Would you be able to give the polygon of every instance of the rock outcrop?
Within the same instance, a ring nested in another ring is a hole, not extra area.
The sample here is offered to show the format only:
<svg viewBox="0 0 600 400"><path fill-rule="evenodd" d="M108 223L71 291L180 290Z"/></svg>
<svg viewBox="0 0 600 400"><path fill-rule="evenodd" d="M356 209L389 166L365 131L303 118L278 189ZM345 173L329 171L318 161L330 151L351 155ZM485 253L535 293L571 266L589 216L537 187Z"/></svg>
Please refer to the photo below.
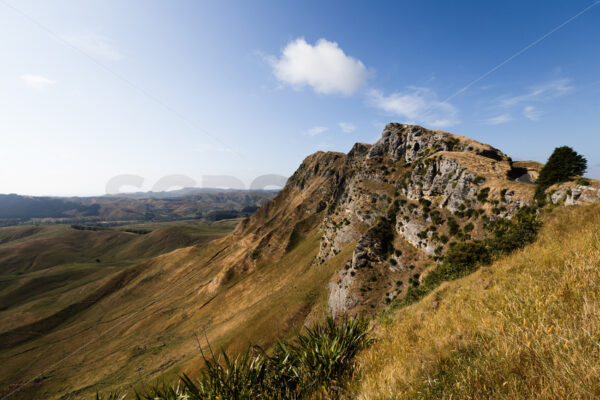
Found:
<svg viewBox="0 0 600 400"><path fill-rule="evenodd" d="M484 222L503 217L510 217L531 201L534 188L530 185L515 182L512 161L507 155L492 147L467 138L439 131L432 131L418 126L392 123L386 126L381 138L374 145L356 144L344 159L334 196L327 198L327 213L319 227L323 233L319 253L314 262L318 265L339 254L344 247L355 243L352 258L330 283L329 309L333 315L362 311L387 302L403 293L406 280L419 275L448 249L449 242L485 236Z"/></svg>
<svg viewBox="0 0 600 400"><path fill-rule="evenodd" d="M574 182L569 182L562 184L553 186L547 191L549 198L553 204L570 206L573 205L579 205L599 200L600 198L600 186L596 183L584 185L578 184Z"/></svg>

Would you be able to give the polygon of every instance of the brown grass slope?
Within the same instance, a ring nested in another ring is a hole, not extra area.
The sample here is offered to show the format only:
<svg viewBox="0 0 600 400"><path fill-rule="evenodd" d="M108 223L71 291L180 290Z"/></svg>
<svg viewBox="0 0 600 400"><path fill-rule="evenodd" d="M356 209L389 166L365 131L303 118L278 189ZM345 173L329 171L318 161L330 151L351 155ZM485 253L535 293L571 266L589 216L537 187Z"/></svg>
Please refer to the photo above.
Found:
<svg viewBox="0 0 600 400"><path fill-rule="evenodd" d="M328 313L330 290L353 257L353 252L359 238L383 219L396 198L407 201L403 216L426 228L430 223L417 199L428 176L425 171L443 158L473 177L468 183L471 191L489 184L489 198L500 203L502 189L511 189L524 205L534 189L509 179L511 159L490 146L462 137L409 125L390 124L390 129L409 134L432 145L428 148L412 145L399 149L390 135L373 146L357 144L349 154L319 152L307 157L282 191L227 236L209 243L179 249L136 264L120 265L113 272L69 290L68 301L57 295L56 300L66 305L88 301L86 308L77 308L77 317L65 319L45 331L0 351L0 395L19 389L12 398L76 399L100 391L141 387L158 378L171 379L183 371L192 374L203 366L199 347L206 351L208 341L215 348L223 347L230 353L240 352L251 342L268 348L277 337L290 335ZM393 239L395 246L401 246L400 266L392 268L385 258L357 273L352 288L361 295L353 312L370 313L383 306L390 286L432 265L420 244L403 239L396 231ZM138 239L138 245L116 247L130 256L151 251L162 244L149 234ZM136 272L122 285L110 285L113 274L125 274L133 268ZM423 171L419 185L401 188L418 167ZM25 319L20 325L15 317L10 328L12 333L36 321ZM428 196L436 207L441 206L445 196L440 192ZM480 220L474 221L473 237L484 235ZM472 204L491 216L491 204ZM112 248L105 252L117 262L120 253ZM468 217L456 217L461 226L468 224ZM342 227L351 234L344 237L336 236ZM34 305L41 309L49 306L41 299ZM35 254L47 251L47 245L31 251ZM479 183L473 181L482 171L486 174ZM451 215L451 211L441 208L445 220ZM400 150L411 156L394 158ZM33 269L46 264L32 261ZM443 226L438 233L445 233L448 228ZM87 299L95 293L106 294Z"/></svg>
<svg viewBox="0 0 600 400"><path fill-rule="evenodd" d="M21 389L11 398L80 398L96 391L141 386L159 377L172 378L183 369L192 373L202 367L198 339L205 345L207 339L213 347L224 346L232 352L240 351L251 342L267 347L279 336L285 336L299 329L308 318L319 318L324 312L328 281L335 270L340 269L350 255L351 248L317 268L311 267L319 245L318 221L320 193L330 187L328 172L324 169L323 175L310 178L304 191L293 185L286 188L268 205L244 223L228 237L203 245L184 248L154 258L136 267L127 267L123 273L135 268L135 274L122 284L112 285L109 277L93 282L92 296L96 295L87 307L79 309L76 318L67 319L42 334L0 351L2 394ZM320 152L308 164L332 167L339 156ZM287 246L293 233L298 242L296 246ZM303 179L301 172L291 181ZM11 341L19 328L11 330ZM32 325L19 327L25 331Z"/></svg>
<svg viewBox="0 0 600 400"><path fill-rule="evenodd" d="M37 226L9 227L0 229L0 275L37 271L68 263L81 262L109 261L145 258L150 258L176 248L189 246L202 241L212 240L230 231L230 227L207 229L201 226L162 226L158 224L153 231L145 235L121 231L119 228L94 231L72 229L69 225L49 226Z"/></svg>
<svg viewBox="0 0 600 400"><path fill-rule="evenodd" d="M535 243L463 279L445 284L419 303L400 310L392 318L392 322L376 329L377 344L358 357L359 380L355 387L355 399L482 399L486 398L503 399L594 399L600 397L600 247L600 203L591 205L559 209L545 217L545 225Z"/></svg>

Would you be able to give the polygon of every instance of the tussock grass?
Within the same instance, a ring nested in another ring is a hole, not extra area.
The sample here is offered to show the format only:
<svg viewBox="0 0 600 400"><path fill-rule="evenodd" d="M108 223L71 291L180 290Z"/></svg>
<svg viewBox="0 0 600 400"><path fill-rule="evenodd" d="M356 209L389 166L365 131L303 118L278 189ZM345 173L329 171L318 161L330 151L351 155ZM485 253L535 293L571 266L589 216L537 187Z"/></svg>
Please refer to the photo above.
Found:
<svg viewBox="0 0 600 400"><path fill-rule="evenodd" d="M419 302L398 310L389 323L375 329L376 344L357 355L357 382L352 385L353 394L348 397L362 399L519 399L526 398L547 399L600 398L600 204L560 209L548 215L535 243L515 252L464 278L443 284Z"/></svg>
<svg viewBox="0 0 600 400"><path fill-rule="evenodd" d="M206 368L195 380L184 374L176 385L163 384L148 389L142 394L136 393L135 398L139 400L172 400L227 399L231 400L258 399L338 398L343 392L343 383L352 369L353 358L369 341L369 324L365 319L357 318L336 321L330 317L324 322L307 329L294 340L290 342L279 341L271 355L258 348L251 348L234 358L230 358L223 350L219 355L211 353L205 356ZM125 399L126 395L118 393L109 393L108 399ZM95 399L100 400L101 396L97 394Z"/></svg>

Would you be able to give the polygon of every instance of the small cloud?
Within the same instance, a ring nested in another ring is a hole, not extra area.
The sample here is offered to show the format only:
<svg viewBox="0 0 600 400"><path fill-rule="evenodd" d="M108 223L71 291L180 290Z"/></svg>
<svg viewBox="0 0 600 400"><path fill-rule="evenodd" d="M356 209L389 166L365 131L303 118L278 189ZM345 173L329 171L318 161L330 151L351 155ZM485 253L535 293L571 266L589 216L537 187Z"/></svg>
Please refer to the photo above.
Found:
<svg viewBox="0 0 600 400"><path fill-rule="evenodd" d="M315 147L320 150L324 150L331 149L335 148L334 144L325 142L321 142L316 146Z"/></svg>
<svg viewBox="0 0 600 400"><path fill-rule="evenodd" d="M511 106L526 102L534 102L546 101L554 99L570 93L575 88L570 85L571 80L567 78L561 78L531 87L526 93L519 95L503 99L500 103L504 106Z"/></svg>
<svg viewBox="0 0 600 400"><path fill-rule="evenodd" d="M533 121L538 121L541 117L543 113L532 106L525 106L523 110L523 115L527 118Z"/></svg>
<svg viewBox="0 0 600 400"><path fill-rule="evenodd" d="M39 90L47 86L53 85L57 82L54 80L52 80L40 75L25 74L20 76L20 79L28 86L33 89Z"/></svg>
<svg viewBox="0 0 600 400"><path fill-rule="evenodd" d="M337 124L343 132L346 133L350 133L355 131L356 130L356 126L354 124L346 122L341 122Z"/></svg>
<svg viewBox="0 0 600 400"><path fill-rule="evenodd" d="M305 131L305 135L306 134L310 136L314 136L318 135L327 131L328 129L327 127L319 126L315 126Z"/></svg>
<svg viewBox="0 0 600 400"><path fill-rule="evenodd" d="M326 94L340 93L346 95L352 94L365 84L368 77L368 71L361 61L346 55L336 42L331 42L324 39L319 39L314 46L308 43L301 37L287 44L282 53L280 58L274 57L267 57L276 78L284 84L288 84L297 89L307 85L313 88L315 92Z"/></svg>
<svg viewBox="0 0 600 400"><path fill-rule="evenodd" d="M371 105L391 114L406 118L408 123L422 123L428 126L435 127L441 127L454 125L459 122L457 118L458 110L450 103L437 100L437 96L433 90L426 88L412 87L406 92L396 92L386 96L381 91L375 90L371 90L368 95L368 101Z"/></svg>
<svg viewBox="0 0 600 400"><path fill-rule="evenodd" d="M495 117L490 118L486 121L488 124L495 125L506 123L512 121L513 119L510 114L503 114Z"/></svg>
<svg viewBox="0 0 600 400"><path fill-rule="evenodd" d="M67 35L61 37L73 46L86 53L94 57L104 59L110 61L119 61L125 57L114 47L112 40L102 35L87 33L89 34Z"/></svg>

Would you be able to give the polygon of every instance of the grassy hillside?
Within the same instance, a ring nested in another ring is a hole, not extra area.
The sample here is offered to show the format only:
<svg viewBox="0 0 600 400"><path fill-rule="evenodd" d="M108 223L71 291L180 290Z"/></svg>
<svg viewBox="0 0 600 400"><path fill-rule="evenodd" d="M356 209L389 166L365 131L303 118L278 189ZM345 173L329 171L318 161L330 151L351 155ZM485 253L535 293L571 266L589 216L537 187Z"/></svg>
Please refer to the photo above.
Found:
<svg viewBox="0 0 600 400"><path fill-rule="evenodd" d="M70 263L94 263L111 262L152 257L177 248L188 246L216 238L230 232L238 221L234 220L215 224L207 224L200 221L186 221L166 223L147 223L95 230L74 229L70 225L36 226L30 225L0 228L0 275L11 274L21 274L49 268ZM137 234L130 231L141 231L147 234Z"/></svg>
<svg viewBox="0 0 600 400"><path fill-rule="evenodd" d="M600 223L600 203L587 206L559 209L545 216L545 223L536 242L465 278L444 284L421 301L396 312L375 330L376 344L359 355L357 374L353 398L366 399L426 398L467 399L499 398L504 399L531 398L549 399L564 398L600 398Z"/></svg>
<svg viewBox="0 0 600 400"><path fill-rule="evenodd" d="M101 230L82 230L63 225L59 226L24 226L0 228L0 314L2 321L0 328L1 348L14 345L47 333L67 320L71 319L113 291L110 286L131 268L150 258L182 247L201 244L220 237L231 231L238 221L223 222L209 225L196 221L183 221L176 223L153 223ZM122 229L149 233L141 234L127 232Z"/></svg>
<svg viewBox="0 0 600 400"><path fill-rule="evenodd" d="M309 314L317 321L325 316L327 285L332 273L347 261L351 247L317 269L310 266L318 249L319 237L314 228L304 233L306 239L277 262L264 263L240 276L230 271L222 274L222 265L231 260L231 255L221 251L238 242L235 236L214 241L207 245L183 248L140 264L123 267L109 275L67 292L63 290L56 297L72 296L70 304L90 302L87 308L79 309L76 317L63 321L42 335L0 350L2 378L2 394L8 393L34 377L38 377L11 398L86 398L97 391L141 389L159 377L172 381L182 370L194 376L205 366L198 348L198 336L203 344L208 340L214 348L226 348L229 354L237 354L253 342L268 349L277 337L286 337L299 329ZM16 321L21 308L13 307L4 312ZM37 309L52 306L45 301ZM94 295L93 301L84 297Z"/></svg>

